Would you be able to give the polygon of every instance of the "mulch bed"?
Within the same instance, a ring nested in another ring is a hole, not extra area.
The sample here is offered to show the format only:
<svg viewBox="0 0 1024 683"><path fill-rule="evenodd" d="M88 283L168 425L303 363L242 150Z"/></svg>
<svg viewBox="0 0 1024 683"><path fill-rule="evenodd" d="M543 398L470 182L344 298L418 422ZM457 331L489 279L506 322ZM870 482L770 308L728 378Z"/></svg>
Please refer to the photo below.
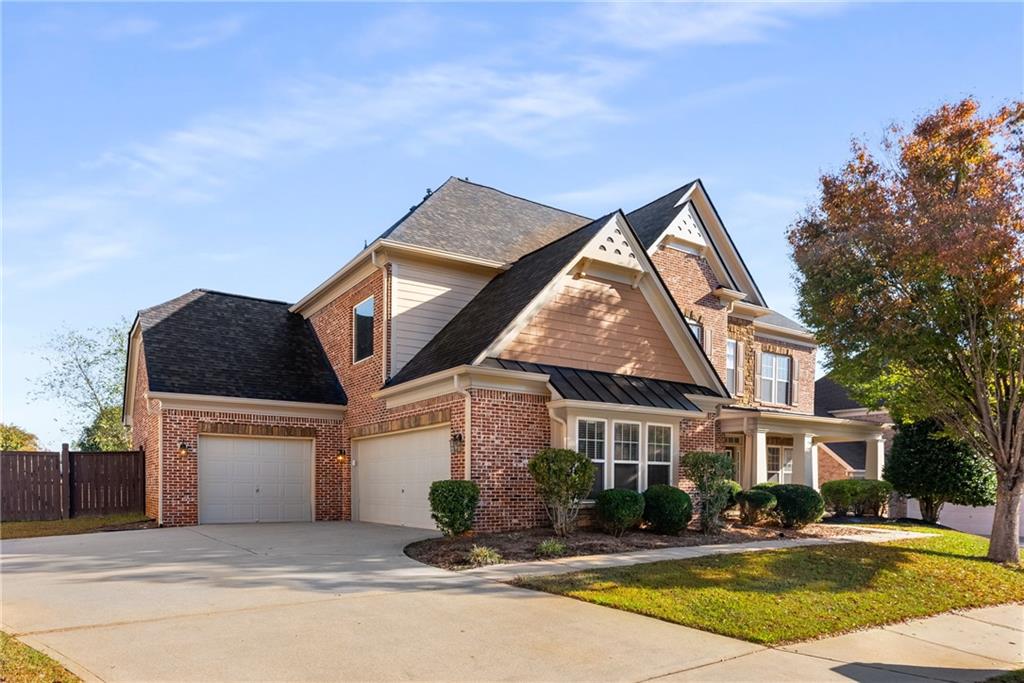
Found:
<svg viewBox="0 0 1024 683"><path fill-rule="evenodd" d="M864 533L854 529L837 527L833 524L813 524L798 530L769 526L745 526L734 524L727 526L720 536L705 536L695 529L687 529L677 536L661 535L641 530L629 531L619 539L595 529L579 529L567 538L559 539L566 547L565 557L605 554L672 547L682 547L786 538L828 537ZM469 554L473 546L487 546L497 551L506 563L531 561L550 558L539 557L536 552L539 542L556 537L550 528L535 528L521 531L477 534L473 533L455 538L437 538L416 542L406 547L405 552L408 556L423 563L451 570L461 570L472 567Z"/></svg>

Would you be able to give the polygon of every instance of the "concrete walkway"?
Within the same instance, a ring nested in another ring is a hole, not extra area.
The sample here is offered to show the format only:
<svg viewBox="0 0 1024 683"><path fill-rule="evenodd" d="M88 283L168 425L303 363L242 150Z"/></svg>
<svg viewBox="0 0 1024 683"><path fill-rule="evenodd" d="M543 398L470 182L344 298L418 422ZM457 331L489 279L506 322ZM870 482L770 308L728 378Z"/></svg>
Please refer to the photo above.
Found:
<svg viewBox="0 0 1024 683"><path fill-rule="evenodd" d="M519 577L570 573L579 571L671 560L681 560L723 554L776 550L789 548L858 542L879 543L928 536L919 532L880 529L868 533L862 532L824 538L783 539L685 547L675 547L619 553L570 557L558 559L496 565L465 570L459 573L493 581L507 582Z"/></svg>

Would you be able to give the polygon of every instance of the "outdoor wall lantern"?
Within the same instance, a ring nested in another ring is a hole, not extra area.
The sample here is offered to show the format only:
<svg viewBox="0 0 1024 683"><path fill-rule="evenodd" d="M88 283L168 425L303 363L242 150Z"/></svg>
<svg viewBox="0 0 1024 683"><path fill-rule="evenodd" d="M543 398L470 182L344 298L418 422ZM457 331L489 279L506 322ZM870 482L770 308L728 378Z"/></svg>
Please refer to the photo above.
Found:
<svg viewBox="0 0 1024 683"><path fill-rule="evenodd" d="M464 442L464 436L460 433L456 433L451 436L450 441L450 454L454 455L462 451L463 446Z"/></svg>
<svg viewBox="0 0 1024 683"><path fill-rule="evenodd" d="M347 461L347 451L343 448L338 450L337 459L338 461L343 463Z"/></svg>
<svg viewBox="0 0 1024 683"><path fill-rule="evenodd" d="M184 457L188 455L188 445L185 441L181 441L178 446L178 455Z"/></svg>

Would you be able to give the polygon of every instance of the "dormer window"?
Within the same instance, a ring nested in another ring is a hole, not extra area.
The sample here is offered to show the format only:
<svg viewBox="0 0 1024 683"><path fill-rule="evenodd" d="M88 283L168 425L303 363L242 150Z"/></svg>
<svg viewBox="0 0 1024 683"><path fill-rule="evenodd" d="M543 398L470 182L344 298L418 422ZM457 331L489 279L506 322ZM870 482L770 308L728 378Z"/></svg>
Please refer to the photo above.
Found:
<svg viewBox="0 0 1024 683"><path fill-rule="evenodd" d="M374 297L371 296L357 304L353 310L353 363L358 362L372 356L374 352L374 342L373 338L374 328Z"/></svg>

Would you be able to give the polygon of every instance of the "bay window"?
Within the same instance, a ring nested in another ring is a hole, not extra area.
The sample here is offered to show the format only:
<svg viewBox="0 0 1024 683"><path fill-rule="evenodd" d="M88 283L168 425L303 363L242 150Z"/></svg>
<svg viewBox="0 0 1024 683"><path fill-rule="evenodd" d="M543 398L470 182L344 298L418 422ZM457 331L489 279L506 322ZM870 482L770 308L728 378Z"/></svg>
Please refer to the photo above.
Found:
<svg viewBox="0 0 1024 683"><path fill-rule="evenodd" d="M609 488L633 490L640 492L655 484L672 484L674 461L677 451L675 430L672 425L641 421L614 420L588 417L577 417L575 422L576 438L576 450L589 458L596 468L595 482L587 499L593 500L599 492Z"/></svg>

